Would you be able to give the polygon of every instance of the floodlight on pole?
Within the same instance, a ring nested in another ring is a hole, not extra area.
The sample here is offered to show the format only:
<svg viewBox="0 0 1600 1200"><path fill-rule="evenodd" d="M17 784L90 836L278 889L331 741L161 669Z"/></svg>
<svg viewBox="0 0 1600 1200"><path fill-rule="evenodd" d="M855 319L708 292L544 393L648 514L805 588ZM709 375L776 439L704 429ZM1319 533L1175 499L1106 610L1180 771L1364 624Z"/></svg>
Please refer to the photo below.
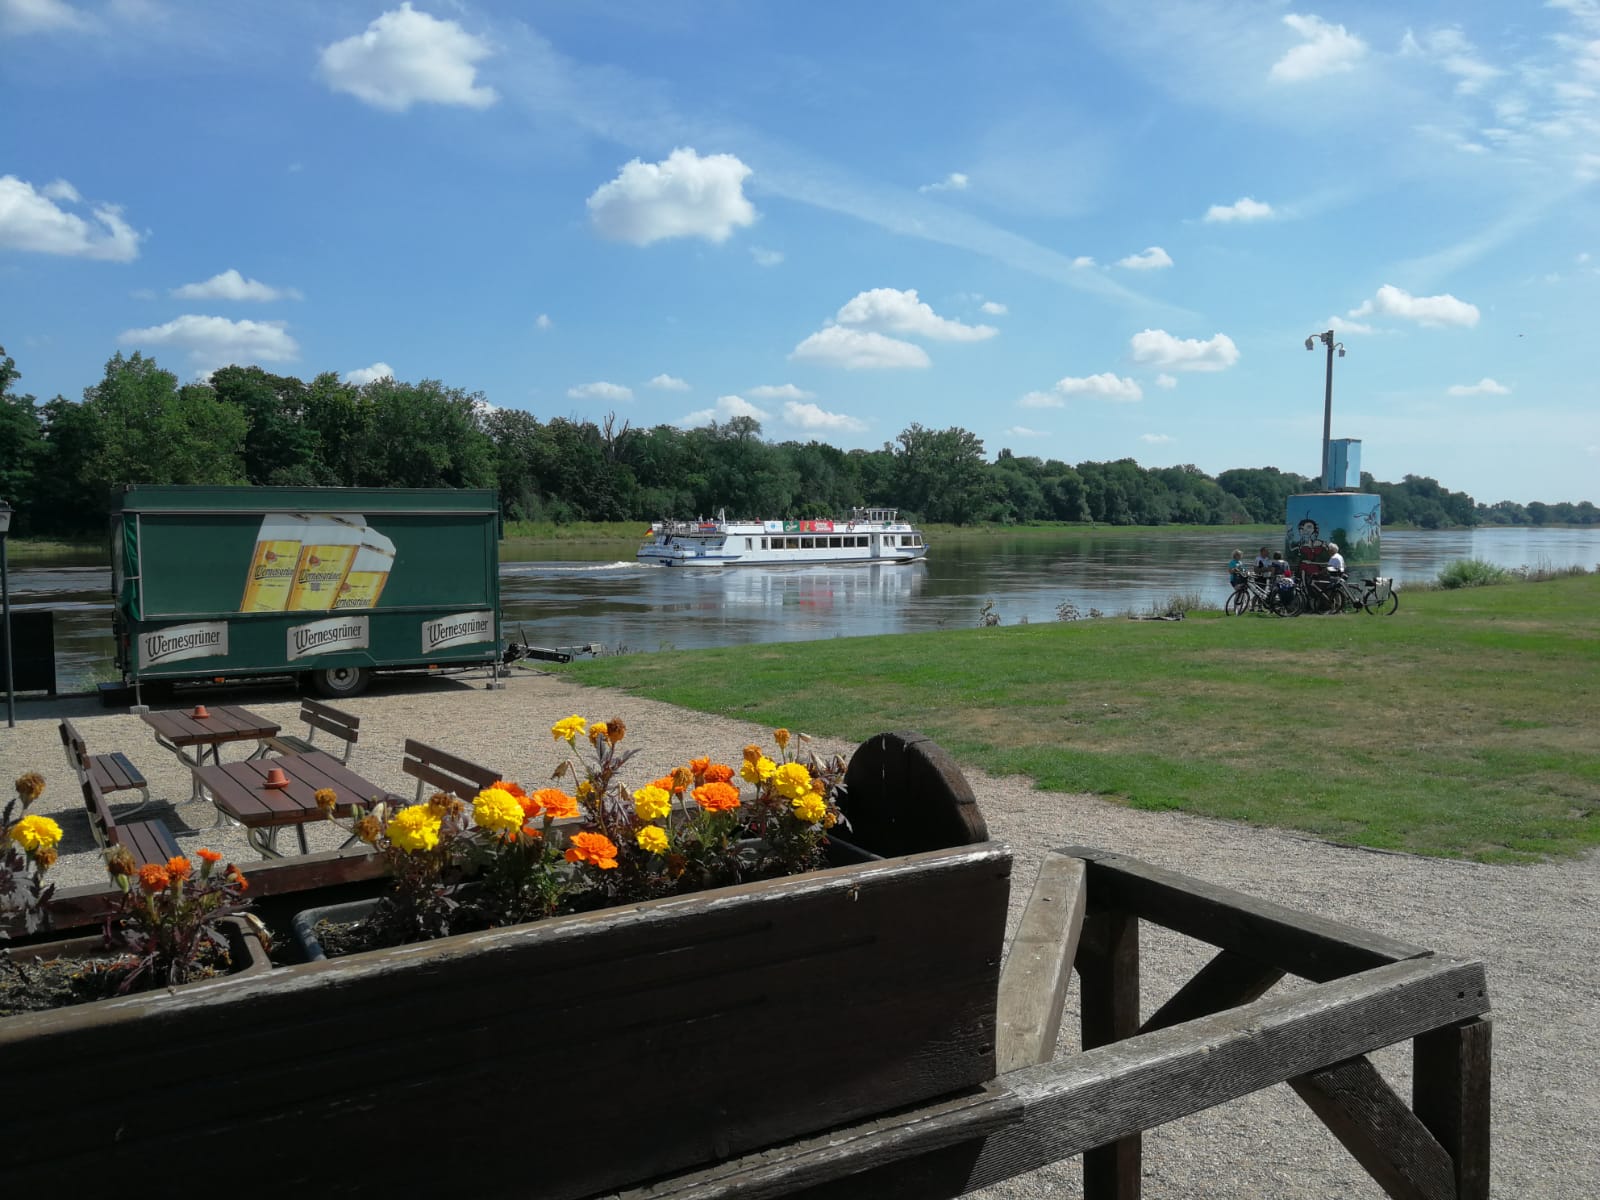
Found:
<svg viewBox="0 0 1600 1200"><path fill-rule="evenodd" d="M1335 332L1330 330L1308 336L1305 341L1305 349L1310 352L1317 341L1322 341L1327 348L1324 425L1322 445L1322 487L1324 491L1332 490L1330 474L1331 414L1333 378L1333 361L1336 350L1339 357L1344 357L1345 349L1342 344L1334 341Z"/></svg>

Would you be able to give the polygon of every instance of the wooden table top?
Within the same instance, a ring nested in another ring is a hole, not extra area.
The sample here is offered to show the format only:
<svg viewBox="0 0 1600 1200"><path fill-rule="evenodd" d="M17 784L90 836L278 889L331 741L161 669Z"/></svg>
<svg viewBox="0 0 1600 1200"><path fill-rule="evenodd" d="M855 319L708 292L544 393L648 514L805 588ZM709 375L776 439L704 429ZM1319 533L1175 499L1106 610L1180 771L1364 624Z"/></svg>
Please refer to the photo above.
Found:
<svg viewBox="0 0 1600 1200"><path fill-rule="evenodd" d="M244 707L229 705L207 705L208 717L197 719L192 714L193 709L152 711L139 714L142 720L154 728L158 737L178 746L213 745L235 740L258 740L276 735L280 730L280 725Z"/></svg>
<svg viewBox="0 0 1600 1200"><path fill-rule="evenodd" d="M349 816L353 800L389 795L387 790L353 773L336 758L321 751L194 767L196 781L211 797L218 810L251 828L294 825L322 819L314 795L320 788L333 788L341 800L336 815ZM281 767L288 777L288 785L282 788L265 787L268 770Z"/></svg>

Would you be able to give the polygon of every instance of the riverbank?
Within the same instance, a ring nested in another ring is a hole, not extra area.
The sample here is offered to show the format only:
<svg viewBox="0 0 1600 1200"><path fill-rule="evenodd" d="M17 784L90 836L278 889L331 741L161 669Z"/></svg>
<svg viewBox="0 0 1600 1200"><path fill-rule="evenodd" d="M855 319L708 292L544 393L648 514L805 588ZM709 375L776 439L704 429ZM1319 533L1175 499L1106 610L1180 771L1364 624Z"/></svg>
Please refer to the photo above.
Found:
<svg viewBox="0 0 1600 1200"><path fill-rule="evenodd" d="M1495 1019L1494 1194L1557 1200L1587 1200L1600 1193L1600 1165L1583 1148L1600 1119L1600 1096L1587 1061L1600 1041L1600 1014L1590 1001L1600 988L1600 857L1528 867L1492 865L1366 852L1288 833L1169 812L1144 812L1083 794L1041 790L1022 778L990 773L957 753L994 837L1009 844L1016 858L1011 907L1013 930L1042 857L1055 847L1083 843L1124 853L1264 898L1487 964ZM746 742L771 743L771 727L735 716L710 715L540 672L523 671L500 692L482 691L482 679L391 681L344 705L363 719L351 769L386 787L410 794L415 782L398 770L403 739L410 735L511 774L525 784L541 783L559 759L547 728L561 717L624 718L627 745L639 751L625 775L643 783L694 752L735 759ZM1382 1195L1289 1090L1275 1088L1153 1131L1144 1142L1148 1194L1301 1200ZM186 851L206 844L235 856L247 873L254 859L238 830L210 828L210 809L189 804L187 775L133 714L104 710L91 697L32 701L18 707L18 729L0 729L0 755L8 779L26 769L41 770L49 782L39 810L57 818L66 832L59 884L97 883L101 868L62 756L56 722L70 716L95 751L126 751L150 777L159 811L170 813ZM1150 1013L1206 960L1204 949L1152 929L1143 936L1144 1013ZM1070 1162L988 1189L989 1199L1079 1195L1080 1165ZM299 701L286 691L259 689L225 695L293 729ZM1410 1053L1402 1046L1373 1056L1400 1095L1408 1094ZM1077 1049L1077 989L1072 987L1058 1055ZM790 675L788 696L796 709L822 677ZM337 830L317 826L312 846L335 845ZM849 751L856 742L825 736L820 749ZM796 731L816 731L802 719L783 718ZM848 1014L821 1014L822 1022L848 1020Z"/></svg>

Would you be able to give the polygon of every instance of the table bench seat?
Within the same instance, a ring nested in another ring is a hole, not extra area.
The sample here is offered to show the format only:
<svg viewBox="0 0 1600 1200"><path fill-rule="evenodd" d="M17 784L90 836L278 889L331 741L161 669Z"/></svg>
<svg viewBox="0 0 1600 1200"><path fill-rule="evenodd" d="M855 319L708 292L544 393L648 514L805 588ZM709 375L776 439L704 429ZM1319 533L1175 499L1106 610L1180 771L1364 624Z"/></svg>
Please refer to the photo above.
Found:
<svg viewBox="0 0 1600 1200"><path fill-rule="evenodd" d="M112 811L103 789L92 775L82 777L83 794L92 832L102 849L116 844L130 851L139 865L165 864L167 860L182 853L174 833L162 818L157 817L118 821Z"/></svg>

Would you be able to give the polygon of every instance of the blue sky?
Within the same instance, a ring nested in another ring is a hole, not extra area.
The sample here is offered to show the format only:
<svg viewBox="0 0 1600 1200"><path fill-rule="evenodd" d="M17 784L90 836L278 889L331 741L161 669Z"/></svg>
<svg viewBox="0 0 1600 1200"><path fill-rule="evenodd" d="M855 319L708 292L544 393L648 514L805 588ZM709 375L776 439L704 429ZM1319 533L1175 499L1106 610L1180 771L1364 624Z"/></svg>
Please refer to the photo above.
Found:
<svg viewBox="0 0 1600 1200"><path fill-rule="evenodd" d="M1348 353L1335 363L1333 436L1362 439L1362 465L1382 480L1421 473L1485 502L1600 499L1600 425L1592 322L1600 308L1600 0L1346 2L1335 8L1267 0L1076 0L1022 5L575 0L523 3L185 3L180 0L0 0L0 338L34 395L79 397L114 352L141 350L187 379L233 361L297 376L435 378L537 416L689 425L751 413L767 438L878 448L912 423L973 430L987 450L1062 459L1319 471L1325 354L1304 339L1332 327Z"/></svg>

